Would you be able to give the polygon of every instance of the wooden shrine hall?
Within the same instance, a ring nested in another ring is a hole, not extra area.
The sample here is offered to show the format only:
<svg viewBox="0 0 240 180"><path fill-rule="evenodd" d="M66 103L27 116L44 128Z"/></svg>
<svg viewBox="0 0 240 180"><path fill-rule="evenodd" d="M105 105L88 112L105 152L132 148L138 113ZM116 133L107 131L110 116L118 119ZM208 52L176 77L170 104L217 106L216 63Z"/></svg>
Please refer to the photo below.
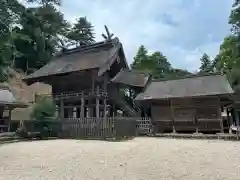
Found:
<svg viewBox="0 0 240 180"><path fill-rule="evenodd" d="M99 118L114 117L118 116L131 117L138 119L142 117L150 118L155 125L156 132L181 132L200 132L204 131L211 132L223 132L225 127L221 114L221 110L225 107L233 103L233 91L225 75L213 74L202 76L193 76L175 80L152 81L151 75L133 70L130 70L125 57L123 47L118 38L114 38L101 42L64 51L60 54L56 56L47 64L23 80L29 84L40 82L52 85L52 96L57 106L58 117L61 121L62 119L83 118ZM231 124L230 119L228 124Z"/></svg>
<svg viewBox="0 0 240 180"><path fill-rule="evenodd" d="M24 79L29 84L37 82L42 82L52 86L52 96L57 105L60 119L70 118L107 117L117 116L117 112L122 112L122 116L130 116L139 117L139 110L133 103L133 99L137 93L142 92L145 86L150 79L150 75L137 72L130 71L125 56L122 45L117 37L116 38L70 50L66 50L56 57L46 65ZM122 87L131 92L128 96L121 91Z"/></svg>
<svg viewBox="0 0 240 180"><path fill-rule="evenodd" d="M156 125L156 131L159 132L224 132L224 125L221 111L227 106L233 103L233 91L225 75L215 74L203 76L197 76L187 77L182 79L157 81L150 82L145 91L137 96L135 100L141 106L146 107L150 107L152 120ZM231 118L228 118L228 124L232 125Z"/></svg>

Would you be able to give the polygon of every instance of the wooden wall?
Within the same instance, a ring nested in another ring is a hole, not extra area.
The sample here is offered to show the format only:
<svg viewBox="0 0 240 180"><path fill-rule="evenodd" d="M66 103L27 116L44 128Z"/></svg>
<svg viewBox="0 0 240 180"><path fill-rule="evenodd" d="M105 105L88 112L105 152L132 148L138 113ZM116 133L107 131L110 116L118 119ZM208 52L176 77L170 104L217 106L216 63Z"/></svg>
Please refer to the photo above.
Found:
<svg viewBox="0 0 240 180"><path fill-rule="evenodd" d="M157 130L161 132L170 131L222 131L222 125L221 108L220 101L218 97L200 97L202 98L177 99L169 100L154 102L151 107L152 119L156 122Z"/></svg>

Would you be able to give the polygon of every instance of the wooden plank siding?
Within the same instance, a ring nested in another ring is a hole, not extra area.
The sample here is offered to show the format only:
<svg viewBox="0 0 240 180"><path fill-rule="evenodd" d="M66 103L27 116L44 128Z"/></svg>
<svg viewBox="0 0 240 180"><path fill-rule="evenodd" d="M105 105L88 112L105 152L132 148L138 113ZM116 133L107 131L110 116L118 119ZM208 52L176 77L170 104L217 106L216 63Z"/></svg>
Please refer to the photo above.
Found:
<svg viewBox="0 0 240 180"><path fill-rule="evenodd" d="M156 123L156 130L159 132L167 132L171 131L174 132L174 128L177 132L184 131L198 132L211 131L223 131L223 127L221 113L221 108L220 99L217 97L202 97L200 98L171 99L170 103L166 103L157 102L153 103L151 108L152 118Z"/></svg>

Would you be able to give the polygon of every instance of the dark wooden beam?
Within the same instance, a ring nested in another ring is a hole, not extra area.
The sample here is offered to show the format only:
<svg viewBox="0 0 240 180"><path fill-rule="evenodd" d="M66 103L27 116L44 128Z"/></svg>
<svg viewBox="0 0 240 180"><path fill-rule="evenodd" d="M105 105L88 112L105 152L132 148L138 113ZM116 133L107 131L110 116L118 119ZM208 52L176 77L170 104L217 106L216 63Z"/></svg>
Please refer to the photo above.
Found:
<svg viewBox="0 0 240 180"><path fill-rule="evenodd" d="M10 132L11 118L11 113L12 109L7 110L9 111L8 124L8 132Z"/></svg>
<svg viewBox="0 0 240 180"><path fill-rule="evenodd" d="M99 92L99 86L97 86L97 91L96 104L96 108L95 106L96 110L96 117L99 118L99 108L100 110L99 105L99 96L98 98Z"/></svg>
<svg viewBox="0 0 240 180"><path fill-rule="evenodd" d="M85 112L85 109L84 108L85 102L84 97L81 97L81 104L80 117L83 118L84 118L85 114L84 116Z"/></svg>
<svg viewBox="0 0 240 180"><path fill-rule="evenodd" d="M64 118L64 101L62 99L60 102L60 120L63 120Z"/></svg>
<svg viewBox="0 0 240 180"><path fill-rule="evenodd" d="M175 120L174 110L172 100L170 100L171 116L172 120L172 125L173 133L176 133L175 124L174 122Z"/></svg>

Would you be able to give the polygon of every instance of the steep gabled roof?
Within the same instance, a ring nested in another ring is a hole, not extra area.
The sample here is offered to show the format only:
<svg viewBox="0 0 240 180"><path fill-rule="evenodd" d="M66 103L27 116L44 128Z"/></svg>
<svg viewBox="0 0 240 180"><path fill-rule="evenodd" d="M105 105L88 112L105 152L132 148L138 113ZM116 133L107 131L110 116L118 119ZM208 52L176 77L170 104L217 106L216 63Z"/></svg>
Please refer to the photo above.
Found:
<svg viewBox="0 0 240 180"><path fill-rule="evenodd" d="M131 86L140 87L145 87L150 77L150 74L148 74L141 72L136 71L127 69L123 69L125 70L120 71L111 81L115 83L123 84Z"/></svg>
<svg viewBox="0 0 240 180"><path fill-rule="evenodd" d="M233 94L233 91L225 75L207 75L209 76L195 77L175 80L161 81L154 81L149 84L144 93L140 93L136 98L135 100L138 101L144 100L159 99L177 98L201 96L216 95Z"/></svg>
<svg viewBox="0 0 240 180"><path fill-rule="evenodd" d="M57 56L51 61L49 63L32 74L26 77L25 80L38 78L46 76L61 74L72 72L80 71L89 69L102 68L105 66L109 66L109 63L113 63L113 59L115 60L117 57L120 50L123 54L122 44L119 42L118 38L115 38L109 41L100 42L82 47L69 50L67 50L61 54ZM127 65L126 61L124 56L123 59L125 61L126 67Z"/></svg>

